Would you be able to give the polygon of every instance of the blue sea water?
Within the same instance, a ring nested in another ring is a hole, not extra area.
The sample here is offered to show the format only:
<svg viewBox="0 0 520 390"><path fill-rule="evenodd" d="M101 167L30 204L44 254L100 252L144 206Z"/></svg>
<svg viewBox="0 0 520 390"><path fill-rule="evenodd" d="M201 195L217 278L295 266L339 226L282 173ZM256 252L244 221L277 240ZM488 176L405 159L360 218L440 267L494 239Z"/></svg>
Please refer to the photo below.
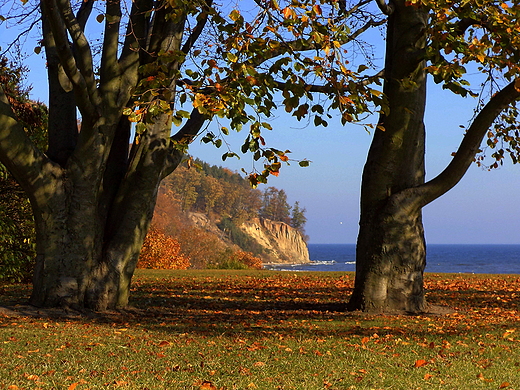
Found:
<svg viewBox="0 0 520 390"><path fill-rule="evenodd" d="M520 274L520 245L468 245L428 244L427 249L427 263L425 272L440 273L478 273L501 274ZM268 269L295 271L355 271L355 244L308 244L309 252L312 263L308 264L284 265L273 265Z"/></svg>

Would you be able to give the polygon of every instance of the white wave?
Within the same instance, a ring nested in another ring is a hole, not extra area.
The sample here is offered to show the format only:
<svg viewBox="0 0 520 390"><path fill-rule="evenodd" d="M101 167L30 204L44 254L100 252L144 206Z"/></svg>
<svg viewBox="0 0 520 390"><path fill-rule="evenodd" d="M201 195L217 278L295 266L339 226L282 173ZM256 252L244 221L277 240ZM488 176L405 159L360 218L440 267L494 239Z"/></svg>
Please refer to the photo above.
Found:
<svg viewBox="0 0 520 390"><path fill-rule="evenodd" d="M331 265L336 263L336 261L335 260L331 260L329 261L313 261L310 263L306 263L309 265L315 266L320 265Z"/></svg>

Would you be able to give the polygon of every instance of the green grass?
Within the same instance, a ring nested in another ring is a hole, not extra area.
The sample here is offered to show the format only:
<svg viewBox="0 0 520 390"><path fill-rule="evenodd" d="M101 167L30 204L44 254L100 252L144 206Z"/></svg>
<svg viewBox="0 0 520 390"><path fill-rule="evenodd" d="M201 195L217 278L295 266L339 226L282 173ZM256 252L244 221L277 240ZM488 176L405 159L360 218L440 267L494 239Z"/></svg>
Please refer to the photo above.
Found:
<svg viewBox="0 0 520 390"><path fill-rule="evenodd" d="M280 273L269 271L140 271L136 275L132 300L135 309L122 313L111 313L94 319L80 318L37 318L0 316L0 389L288 389L520 389L520 341L518 296L520 278L513 276L471 275L427 275L428 298L431 303L453 307L458 312L440 316L391 316L348 313L342 309L352 289L353 275L342 273ZM27 298L30 289L25 285L0 285L0 305L9 305Z"/></svg>

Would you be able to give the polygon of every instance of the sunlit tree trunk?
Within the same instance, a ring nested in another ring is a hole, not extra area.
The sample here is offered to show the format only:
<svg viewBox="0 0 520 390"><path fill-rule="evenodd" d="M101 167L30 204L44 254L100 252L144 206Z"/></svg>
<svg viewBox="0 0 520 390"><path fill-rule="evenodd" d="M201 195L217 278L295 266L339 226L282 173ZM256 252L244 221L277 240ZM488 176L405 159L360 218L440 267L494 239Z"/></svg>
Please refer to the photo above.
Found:
<svg viewBox="0 0 520 390"><path fill-rule="evenodd" d="M426 38L427 10L420 7L406 7L403 1L395 1L395 9L388 21L384 90L389 102L389 115L382 115L379 124L385 129L376 131L368 156L362 179L360 228L356 254L356 279L354 293L349 303L349 308L371 311L383 311L402 310L416 312L423 310L425 306L422 274L425 266L425 245L420 208L409 198L401 199L398 194L403 190L423 184L425 175L424 164L425 132L423 121L426 98L426 79L424 70L424 61Z"/></svg>
<svg viewBox="0 0 520 390"><path fill-rule="evenodd" d="M394 0L385 5L380 1L381 9L389 14L387 36L384 92L388 100L388 112L380 117L381 129L376 130L365 165L362 178L360 227L356 254L356 274L354 291L346 308L350 310L420 313L428 309L423 283L423 275L426 264L426 253L421 211L423 207L443 195L458 183L474 160L484 137L500 113L520 97L520 90L516 88L517 80L511 82L491 97L474 118L452 160L440 174L426 182L424 165L425 147L425 129L423 121L426 103L425 53L428 9L420 4L409 4L403 0ZM476 21L462 20L459 33Z"/></svg>

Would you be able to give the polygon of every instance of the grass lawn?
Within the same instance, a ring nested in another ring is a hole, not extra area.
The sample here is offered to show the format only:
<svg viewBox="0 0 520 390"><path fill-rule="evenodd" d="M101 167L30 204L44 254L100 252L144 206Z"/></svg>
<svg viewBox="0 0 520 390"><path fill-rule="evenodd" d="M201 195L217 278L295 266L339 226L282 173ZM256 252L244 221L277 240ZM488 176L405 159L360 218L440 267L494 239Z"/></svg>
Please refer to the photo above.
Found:
<svg viewBox="0 0 520 390"><path fill-rule="evenodd" d="M473 275L427 274L428 301L432 304L453 308L456 312L440 315L406 316L367 315L342 311L353 285L353 273L287 273L268 271L149 271L139 270L135 278L132 299L133 310L89 318L72 313L67 317L31 317L0 311L0 389L191 389L195 390L252 389L511 389L520 390L520 275ZM11 306L28 298L28 285L0 285L0 306Z"/></svg>

